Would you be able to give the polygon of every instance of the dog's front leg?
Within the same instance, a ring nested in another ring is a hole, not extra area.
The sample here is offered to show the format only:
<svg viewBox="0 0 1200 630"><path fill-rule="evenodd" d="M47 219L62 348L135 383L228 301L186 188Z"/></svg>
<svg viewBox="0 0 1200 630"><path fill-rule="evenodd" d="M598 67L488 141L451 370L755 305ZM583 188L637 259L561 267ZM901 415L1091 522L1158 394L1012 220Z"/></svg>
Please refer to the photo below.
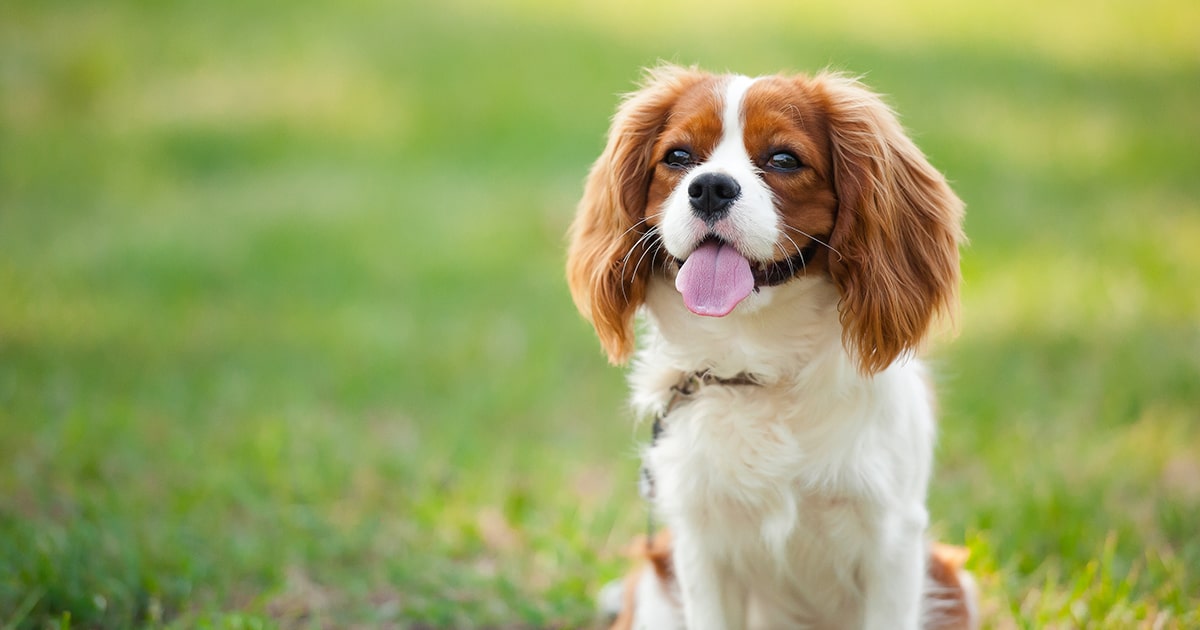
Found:
<svg viewBox="0 0 1200 630"><path fill-rule="evenodd" d="M865 606L863 626L865 630L917 630L920 626L920 611L927 554L925 538L926 514L924 508L918 508L905 515L896 515L884 522L879 537L879 546L864 565Z"/></svg>
<svg viewBox="0 0 1200 630"><path fill-rule="evenodd" d="M680 532L675 545L674 558L675 569L681 592L687 630L742 630L746 624L747 593L744 585L735 579L727 563L713 554L706 546L696 544L696 537Z"/></svg>

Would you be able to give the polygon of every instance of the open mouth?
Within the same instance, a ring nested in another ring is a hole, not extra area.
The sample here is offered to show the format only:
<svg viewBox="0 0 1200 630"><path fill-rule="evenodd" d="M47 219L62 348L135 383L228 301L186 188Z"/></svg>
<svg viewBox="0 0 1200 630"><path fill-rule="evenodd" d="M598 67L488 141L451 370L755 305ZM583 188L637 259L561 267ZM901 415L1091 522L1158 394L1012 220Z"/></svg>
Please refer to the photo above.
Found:
<svg viewBox="0 0 1200 630"><path fill-rule="evenodd" d="M773 286L785 283L804 271L815 250L815 242L784 260L751 262L731 244L714 236L710 236L700 243L686 259L681 261L675 284L689 310L698 315L714 317L723 317L752 292L764 286Z"/></svg>
<svg viewBox="0 0 1200 630"><path fill-rule="evenodd" d="M804 273L808 264L815 256L818 245L815 241L808 244L795 254L785 259L766 261L749 261L754 281L755 288L781 285ZM695 248L698 250L711 242L719 245L726 245L733 246L717 236L708 236ZM675 262L681 267L687 261L676 258Z"/></svg>

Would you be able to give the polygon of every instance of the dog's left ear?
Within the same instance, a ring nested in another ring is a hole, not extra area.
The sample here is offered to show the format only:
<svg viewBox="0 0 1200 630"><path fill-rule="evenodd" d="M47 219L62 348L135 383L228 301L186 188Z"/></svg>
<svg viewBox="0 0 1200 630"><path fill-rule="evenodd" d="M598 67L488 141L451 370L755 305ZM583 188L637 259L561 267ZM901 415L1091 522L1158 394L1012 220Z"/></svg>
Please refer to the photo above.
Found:
<svg viewBox="0 0 1200 630"><path fill-rule="evenodd" d="M959 244L965 241L961 226L964 205L905 133L889 106L855 80L835 75L823 75L816 80L826 96L838 212L830 244L837 253L830 255L830 273L842 297L839 308L844 344L856 357L859 370L867 375L884 369L905 352L917 348L938 314L953 315L959 282Z"/></svg>
<svg viewBox="0 0 1200 630"><path fill-rule="evenodd" d="M567 277L572 296L579 310L592 324L611 363L620 365L628 359L634 347L634 315L643 300L649 265L639 268L638 262L645 252L644 226L648 189L655 161L650 153L679 94L704 78L704 74L692 68L664 65L649 71L642 87L624 100L613 119L605 150L593 165L571 229L571 242L568 250Z"/></svg>

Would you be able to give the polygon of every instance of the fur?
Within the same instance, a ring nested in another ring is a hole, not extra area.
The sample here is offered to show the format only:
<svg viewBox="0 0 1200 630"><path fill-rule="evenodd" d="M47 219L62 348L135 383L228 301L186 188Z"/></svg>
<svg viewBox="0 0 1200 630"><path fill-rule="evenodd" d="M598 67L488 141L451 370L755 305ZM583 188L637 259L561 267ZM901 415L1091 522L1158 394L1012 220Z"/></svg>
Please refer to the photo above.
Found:
<svg viewBox="0 0 1200 630"><path fill-rule="evenodd" d="M931 564L925 503L935 434L934 405L927 373L915 354L940 316L950 314L956 301L962 204L907 136L886 104L856 81L839 75L746 77L668 66L651 71L643 87L624 101L614 119L606 148L592 168L571 234L567 276L576 304L593 325L610 362L623 363L633 355L635 314L645 316L630 379L634 408L646 416L665 411L673 386L688 374L753 375L759 386L707 385L669 413L662 437L643 455L656 483L655 511L673 532L671 555L682 623L693 630L755 628L939 628L937 600L926 593ZM787 282L759 286L725 317L701 317L689 311L673 284L681 262L708 237L730 244L760 270L787 265ZM741 189L725 218L705 223L688 207L688 185L706 172L731 176ZM785 150L801 168L776 168L773 156ZM686 151L692 160L681 167L663 158L673 151Z"/></svg>

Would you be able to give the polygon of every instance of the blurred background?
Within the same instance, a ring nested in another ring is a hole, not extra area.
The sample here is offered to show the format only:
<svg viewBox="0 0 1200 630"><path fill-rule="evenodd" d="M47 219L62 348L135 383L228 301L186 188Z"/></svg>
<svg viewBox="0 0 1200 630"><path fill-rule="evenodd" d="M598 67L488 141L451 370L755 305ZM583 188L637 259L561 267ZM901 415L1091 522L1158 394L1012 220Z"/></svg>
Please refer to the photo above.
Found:
<svg viewBox="0 0 1200 630"><path fill-rule="evenodd" d="M720 9L671 0L568 4L544 0L281 2L7 0L0 5L0 628L586 627L594 621L592 596L625 566L620 550L645 522L634 487L638 433L624 404L623 372L605 364L590 329L573 310L563 279L564 232L619 95L633 88L643 67L664 60L750 74L835 68L859 75L895 105L913 136L968 204L961 334L933 351L944 417L930 505L935 536L970 547L989 627L1200 628L1200 105L1200 3L1188 0L967 3L945 0L802 3L762 0Z"/></svg>

